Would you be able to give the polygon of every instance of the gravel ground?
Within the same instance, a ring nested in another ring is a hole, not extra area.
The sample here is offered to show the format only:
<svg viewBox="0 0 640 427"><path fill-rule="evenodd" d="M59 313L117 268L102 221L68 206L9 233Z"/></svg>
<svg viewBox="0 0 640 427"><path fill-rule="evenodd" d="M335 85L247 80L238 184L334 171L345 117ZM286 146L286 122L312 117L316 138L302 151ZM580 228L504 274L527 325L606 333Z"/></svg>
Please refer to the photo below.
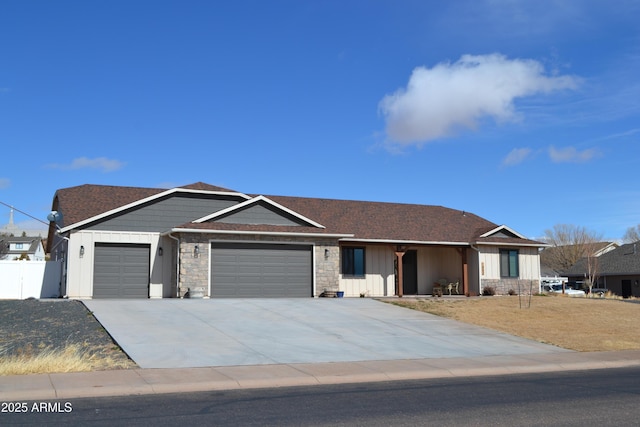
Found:
<svg viewBox="0 0 640 427"><path fill-rule="evenodd" d="M98 357L109 357L125 366L136 366L120 348L86 307L79 301L62 299L52 300L37 300L0 300L0 357L15 355L26 356L35 355L44 350L61 350L70 345L77 345L89 354Z"/></svg>

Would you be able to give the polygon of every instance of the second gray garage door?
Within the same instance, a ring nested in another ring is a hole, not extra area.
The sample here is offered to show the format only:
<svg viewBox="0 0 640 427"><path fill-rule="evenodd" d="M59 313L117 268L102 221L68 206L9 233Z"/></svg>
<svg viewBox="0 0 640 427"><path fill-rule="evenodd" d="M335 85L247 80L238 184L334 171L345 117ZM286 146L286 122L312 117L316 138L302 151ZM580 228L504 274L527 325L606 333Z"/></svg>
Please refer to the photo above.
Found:
<svg viewBox="0 0 640 427"><path fill-rule="evenodd" d="M306 245L273 244L225 243L213 243L211 261L211 298L278 297L312 297L312 246Z"/></svg>

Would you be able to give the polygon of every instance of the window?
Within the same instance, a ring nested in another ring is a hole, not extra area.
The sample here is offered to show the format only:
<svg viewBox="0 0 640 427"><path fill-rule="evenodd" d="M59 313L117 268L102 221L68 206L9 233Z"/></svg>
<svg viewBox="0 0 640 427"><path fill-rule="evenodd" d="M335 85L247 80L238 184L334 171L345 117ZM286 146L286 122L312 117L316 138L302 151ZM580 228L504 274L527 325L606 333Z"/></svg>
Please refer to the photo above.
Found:
<svg viewBox="0 0 640 427"><path fill-rule="evenodd" d="M21 243L16 243L15 248L16 246L16 250L20 250L23 249L23 244Z"/></svg>
<svg viewBox="0 0 640 427"><path fill-rule="evenodd" d="M506 249L500 249L500 273L501 277L519 277L519 271L518 250Z"/></svg>
<svg viewBox="0 0 640 427"><path fill-rule="evenodd" d="M365 273L365 248L359 247L346 247L342 249L342 272L344 275L364 277Z"/></svg>

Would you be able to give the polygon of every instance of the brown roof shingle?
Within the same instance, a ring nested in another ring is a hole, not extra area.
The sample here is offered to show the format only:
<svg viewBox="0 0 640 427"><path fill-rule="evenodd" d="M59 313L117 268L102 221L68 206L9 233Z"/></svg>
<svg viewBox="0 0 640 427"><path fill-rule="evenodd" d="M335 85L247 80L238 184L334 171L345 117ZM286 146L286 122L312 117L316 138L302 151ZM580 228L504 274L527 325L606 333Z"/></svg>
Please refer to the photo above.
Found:
<svg viewBox="0 0 640 427"><path fill-rule="evenodd" d="M53 209L63 213L63 218L62 220L64 225L71 225L90 218L137 201L166 191L167 189L97 185L86 184L80 186L72 187L58 190L54 198Z"/></svg>
<svg viewBox="0 0 640 427"><path fill-rule="evenodd" d="M401 242L467 243L477 241L480 235L497 227L497 225L474 214L440 206L344 200L282 196L265 196L275 202L316 222L321 224L326 228L261 225L246 225L215 222L176 224L176 228L200 230L278 232L353 235L353 240L375 240ZM109 211L161 193L166 189L91 185L74 187L58 190L54 202L54 208L63 213L65 227L80 222ZM200 182L180 188L205 191L232 191Z"/></svg>
<svg viewBox="0 0 640 427"><path fill-rule="evenodd" d="M267 196L272 200L318 222L336 233L354 234L354 239L435 242L468 242L476 236L479 229L487 230L497 227L493 223L473 214L440 206L342 200L307 198L280 196Z"/></svg>

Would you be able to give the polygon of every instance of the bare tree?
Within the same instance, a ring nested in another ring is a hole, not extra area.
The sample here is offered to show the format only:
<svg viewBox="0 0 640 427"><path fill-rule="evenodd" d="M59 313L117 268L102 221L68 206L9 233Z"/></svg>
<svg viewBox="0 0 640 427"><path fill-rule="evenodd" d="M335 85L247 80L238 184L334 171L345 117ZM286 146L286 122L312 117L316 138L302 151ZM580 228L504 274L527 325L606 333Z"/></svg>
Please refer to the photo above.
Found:
<svg viewBox="0 0 640 427"><path fill-rule="evenodd" d="M549 267L558 272L562 273L568 270L580 259L586 258L590 277L592 283L594 282L597 274L597 260L596 253L603 245L602 240L602 235L583 227L569 224L557 224L551 229L545 230L545 235L543 240L552 246L543 250L540 255L541 259L541 263Z"/></svg>
<svg viewBox="0 0 640 427"><path fill-rule="evenodd" d="M639 224L635 227L629 227L626 231L623 237L623 243L632 243L636 242L640 240L640 224Z"/></svg>

